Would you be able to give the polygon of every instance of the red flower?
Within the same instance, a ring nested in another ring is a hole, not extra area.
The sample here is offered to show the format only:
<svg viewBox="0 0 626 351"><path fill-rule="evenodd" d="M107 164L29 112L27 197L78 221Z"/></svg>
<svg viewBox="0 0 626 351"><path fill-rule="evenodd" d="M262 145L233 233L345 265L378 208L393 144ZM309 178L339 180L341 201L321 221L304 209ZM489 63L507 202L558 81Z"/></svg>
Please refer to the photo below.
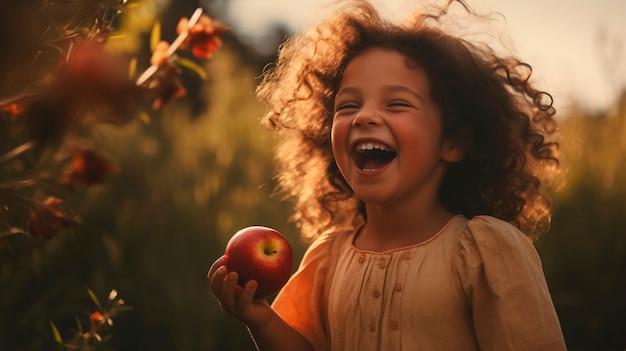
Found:
<svg viewBox="0 0 626 351"><path fill-rule="evenodd" d="M7 116L9 120L15 120L23 111L25 107L24 103L17 102L13 102L2 106L0 106L0 114L6 115Z"/></svg>
<svg viewBox="0 0 626 351"><path fill-rule="evenodd" d="M38 206L38 210L31 212L28 222L28 227L30 235L36 237L41 237L45 239L50 239L57 235L62 229L72 226L79 222L75 219L70 217L58 207L64 202L60 199L53 196L49 196Z"/></svg>
<svg viewBox="0 0 626 351"><path fill-rule="evenodd" d="M104 317L100 312L96 311L91 314L89 318L90 320L92 331L96 331L104 322Z"/></svg>
<svg viewBox="0 0 626 351"><path fill-rule="evenodd" d="M177 26L177 33L179 34L187 30L189 30L188 36L180 47L183 48L187 48L191 47L193 55L201 59L205 59L210 58L213 54L222 44L219 34L223 33L227 28L225 25L217 21L213 21L209 16L202 15L194 26L189 29L189 20L186 18L181 18Z"/></svg>
<svg viewBox="0 0 626 351"><path fill-rule="evenodd" d="M154 110L158 110L173 99L182 97L182 96L186 95L186 90L179 80L179 71L176 65L169 63L157 71L147 87L148 91L156 97L156 99L153 103L152 107Z"/></svg>
<svg viewBox="0 0 626 351"><path fill-rule="evenodd" d="M62 66L60 79L65 79L71 90L70 99L81 101L92 109L99 108L95 111L107 112L98 117L97 121L116 122L126 122L135 117L138 107L139 89L128 79L128 63L123 55L109 52L100 43L86 43L81 45L77 45L70 60Z"/></svg>
<svg viewBox="0 0 626 351"><path fill-rule="evenodd" d="M164 41L160 41L155 48L154 52L152 54L150 61L151 64L159 67L164 66L167 62L169 58L169 57L166 53L170 46L169 42Z"/></svg>
<svg viewBox="0 0 626 351"><path fill-rule="evenodd" d="M67 185L68 187L72 188L75 183L79 182L88 185L102 184L107 176L118 171L113 163L95 151L87 148L88 149L79 149L72 155L71 162L61 180L61 184Z"/></svg>
<svg viewBox="0 0 626 351"><path fill-rule="evenodd" d="M123 56L110 54L98 43L79 43L74 46L67 60L62 62L57 72L37 94L29 98L26 104L23 117L28 131L32 139L41 145L58 143L69 131L96 123L126 123L135 117L139 107L138 98L141 91L128 78L128 67Z"/></svg>

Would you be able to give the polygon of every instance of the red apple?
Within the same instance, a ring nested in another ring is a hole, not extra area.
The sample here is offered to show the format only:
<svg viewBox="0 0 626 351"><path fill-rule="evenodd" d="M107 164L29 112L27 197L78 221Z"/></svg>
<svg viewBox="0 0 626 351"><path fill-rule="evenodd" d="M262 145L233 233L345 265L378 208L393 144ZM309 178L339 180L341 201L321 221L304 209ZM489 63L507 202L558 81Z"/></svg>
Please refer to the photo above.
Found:
<svg viewBox="0 0 626 351"><path fill-rule="evenodd" d="M251 226L242 229L233 235L227 244L225 254L228 258L227 265L228 269L239 274L238 285L243 286L248 280L255 280L257 284L257 289L254 297L258 299L268 297L277 293L285 284L291 276L293 268L293 254L292 249L287 240L276 230L262 226Z"/></svg>

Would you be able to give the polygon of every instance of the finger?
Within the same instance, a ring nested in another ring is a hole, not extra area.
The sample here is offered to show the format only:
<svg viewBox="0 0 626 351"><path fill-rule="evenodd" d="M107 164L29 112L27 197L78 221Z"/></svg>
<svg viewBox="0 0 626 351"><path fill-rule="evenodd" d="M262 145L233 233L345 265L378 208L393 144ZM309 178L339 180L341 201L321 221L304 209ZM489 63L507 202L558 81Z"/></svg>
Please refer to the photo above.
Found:
<svg viewBox="0 0 626 351"><path fill-rule="evenodd" d="M216 297L220 298L226 278L228 274L228 269L224 266L219 266L215 271L209 278L210 282L210 286L213 293Z"/></svg>
<svg viewBox="0 0 626 351"><path fill-rule="evenodd" d="M252 303L253 298L254 300L254 295L257 289L258 285L256 281L252 280L251 280L246 283L244 287L241 291L239 299L237 301L240 307L244 307L248 304Z"/></svg>
<svg viewBox="0 0 626 351"><path fill-rule="evenodd" d="M224 283L221 290L221 294L219 296L223 308L228 311L233 311L236 304L236 300L237 298L236 294L236 290L238 278L238 274L235 272L229 272L226 276Z"/></svg>
<svg viewBox="0 0 626 351"><path fill-rule="evenodd" d="M213 275L217 270L219 268L222 266L227 266L228 261L228 257L224 255L220 257L212 264L212 265L209 270L207 276L210 281Z"/></svg>

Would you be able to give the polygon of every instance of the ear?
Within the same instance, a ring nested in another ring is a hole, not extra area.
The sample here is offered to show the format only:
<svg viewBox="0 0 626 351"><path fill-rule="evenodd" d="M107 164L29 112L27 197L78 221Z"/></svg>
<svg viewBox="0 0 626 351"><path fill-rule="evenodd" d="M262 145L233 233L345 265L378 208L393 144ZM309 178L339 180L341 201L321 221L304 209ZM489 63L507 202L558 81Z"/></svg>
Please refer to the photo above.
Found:
<svg viewBox="0 0 626 351"><path fill-rule="evenodd" d="M442 146L442 159L447 162L452 163L461 161L466 155L471 145L473 140L471 131L469 129L465 129L448 138L443 141Z"/></svg>

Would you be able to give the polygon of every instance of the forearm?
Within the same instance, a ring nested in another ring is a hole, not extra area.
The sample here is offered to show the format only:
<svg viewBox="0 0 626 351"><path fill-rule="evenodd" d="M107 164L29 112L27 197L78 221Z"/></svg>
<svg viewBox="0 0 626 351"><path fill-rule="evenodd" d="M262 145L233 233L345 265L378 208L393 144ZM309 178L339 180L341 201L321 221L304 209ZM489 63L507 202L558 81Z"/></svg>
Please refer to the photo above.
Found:
<svg viewBox="0 0 626 351"><path fill-rule="evenodd" d="M259 351L291 351L295 350L310 351L314 351L313 347L304 336L285 322L280 316L276 315L270 322L259 326L248 326L248 329Z"/></svg>

